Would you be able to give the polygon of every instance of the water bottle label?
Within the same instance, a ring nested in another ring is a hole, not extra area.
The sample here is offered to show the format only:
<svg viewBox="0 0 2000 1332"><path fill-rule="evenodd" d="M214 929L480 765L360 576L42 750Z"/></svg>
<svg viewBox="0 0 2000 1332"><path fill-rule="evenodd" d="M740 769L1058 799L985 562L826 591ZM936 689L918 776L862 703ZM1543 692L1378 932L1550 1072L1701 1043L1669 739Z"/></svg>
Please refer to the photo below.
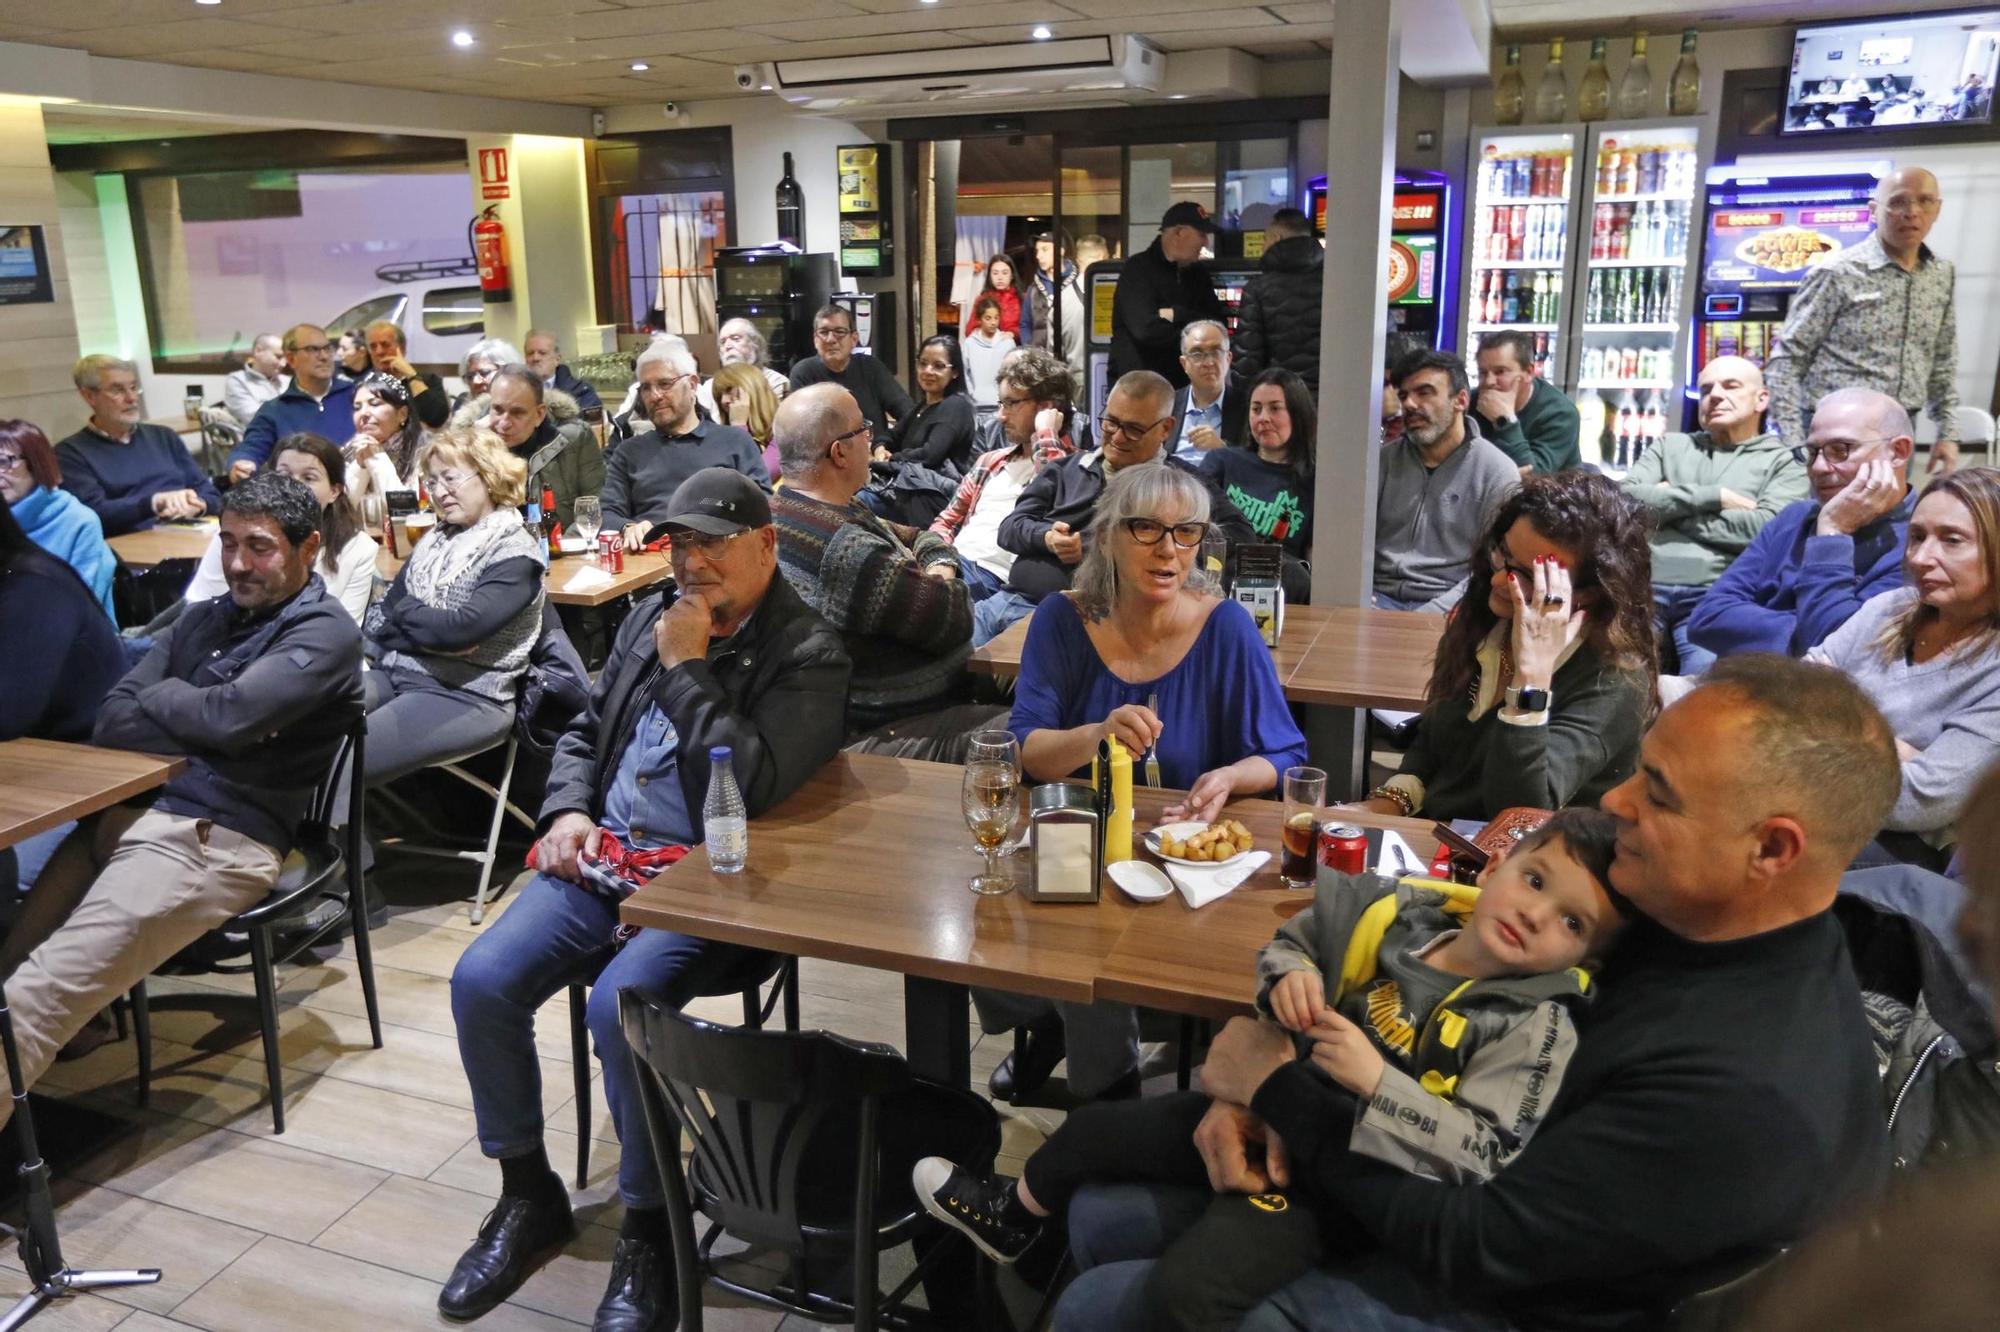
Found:
<svg viewBox="0 0 2000 1332"><path fill-rule="evenodd" d="M747 821L740 817L724 817L706 820L705 824L706 846L711 864L718 866L740 866L747 857L748 836Z"/></svg>

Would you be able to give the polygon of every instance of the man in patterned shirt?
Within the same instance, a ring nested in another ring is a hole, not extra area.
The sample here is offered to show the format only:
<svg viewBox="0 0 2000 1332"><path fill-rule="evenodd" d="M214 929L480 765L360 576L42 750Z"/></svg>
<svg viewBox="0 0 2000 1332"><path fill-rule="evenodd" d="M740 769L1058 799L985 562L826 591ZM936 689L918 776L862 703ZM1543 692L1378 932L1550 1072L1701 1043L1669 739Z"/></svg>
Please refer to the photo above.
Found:
<svg viewBox="0 0 2000 1332"><path fill-rule="evenodd" d="M1927 406L1938 431L1927 471L1949 471L1957 462L1955 269L1924 244L1943 202L1936 176L1922 167L1900 167L1881 180L1872 203L1877 229L1871 237L1809 270L1765 366L1772 426L1785 442L1796 447L1805 443L1807 405L1840 388L1869 387L1891 395L1913 416Z"/></svg>

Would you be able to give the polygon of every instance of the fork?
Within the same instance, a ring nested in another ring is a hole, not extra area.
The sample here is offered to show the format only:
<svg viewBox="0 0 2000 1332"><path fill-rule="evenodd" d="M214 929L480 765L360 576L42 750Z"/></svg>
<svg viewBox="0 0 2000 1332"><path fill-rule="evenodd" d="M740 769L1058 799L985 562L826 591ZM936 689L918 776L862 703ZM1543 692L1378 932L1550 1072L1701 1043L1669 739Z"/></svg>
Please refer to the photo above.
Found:
<svg viewBox="0 0 2000 1332"><path fill-rule="evenodd" d="M1157 755L1157 741L1149 746L1144 759L1144 779L1146 785L1157 788L1162 785ZM1148 697L1147 709L1157 717L1158 696L1156 691Z"/></svg>

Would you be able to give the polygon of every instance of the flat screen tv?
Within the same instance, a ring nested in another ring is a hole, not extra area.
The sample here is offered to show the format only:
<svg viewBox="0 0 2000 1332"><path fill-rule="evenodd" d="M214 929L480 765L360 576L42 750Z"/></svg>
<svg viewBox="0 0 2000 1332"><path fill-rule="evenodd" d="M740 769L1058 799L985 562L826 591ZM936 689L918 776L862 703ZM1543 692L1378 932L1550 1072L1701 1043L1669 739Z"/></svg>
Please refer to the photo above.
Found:
<svg viewBox="0 0 2000 1332"><path fill-rule="evenodd" d="M2000 73L2000 8L1802 26L1797 30L1781 131L1788 135L1887 130L1917 126L1992 123L1996 73Z"/></svg>

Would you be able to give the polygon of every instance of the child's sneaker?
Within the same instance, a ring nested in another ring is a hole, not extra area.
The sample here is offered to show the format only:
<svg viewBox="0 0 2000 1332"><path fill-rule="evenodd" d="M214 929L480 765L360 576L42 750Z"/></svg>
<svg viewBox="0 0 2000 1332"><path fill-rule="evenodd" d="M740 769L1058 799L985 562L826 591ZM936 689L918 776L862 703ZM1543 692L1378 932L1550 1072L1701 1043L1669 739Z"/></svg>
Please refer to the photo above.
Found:
<svg viewBox="0 0 2000 1332"><path fill-rule="evenodd" d="M982 1252L999 1264L1013 1264L1039 1235L1044 1220L1027 1211L1017 1200L1013 1178L997 1174L977 1175L962 1170L942 1157L926 1157L913 1168L912 1180L915 1193L928 1213L967 1235Z"/></svg>

